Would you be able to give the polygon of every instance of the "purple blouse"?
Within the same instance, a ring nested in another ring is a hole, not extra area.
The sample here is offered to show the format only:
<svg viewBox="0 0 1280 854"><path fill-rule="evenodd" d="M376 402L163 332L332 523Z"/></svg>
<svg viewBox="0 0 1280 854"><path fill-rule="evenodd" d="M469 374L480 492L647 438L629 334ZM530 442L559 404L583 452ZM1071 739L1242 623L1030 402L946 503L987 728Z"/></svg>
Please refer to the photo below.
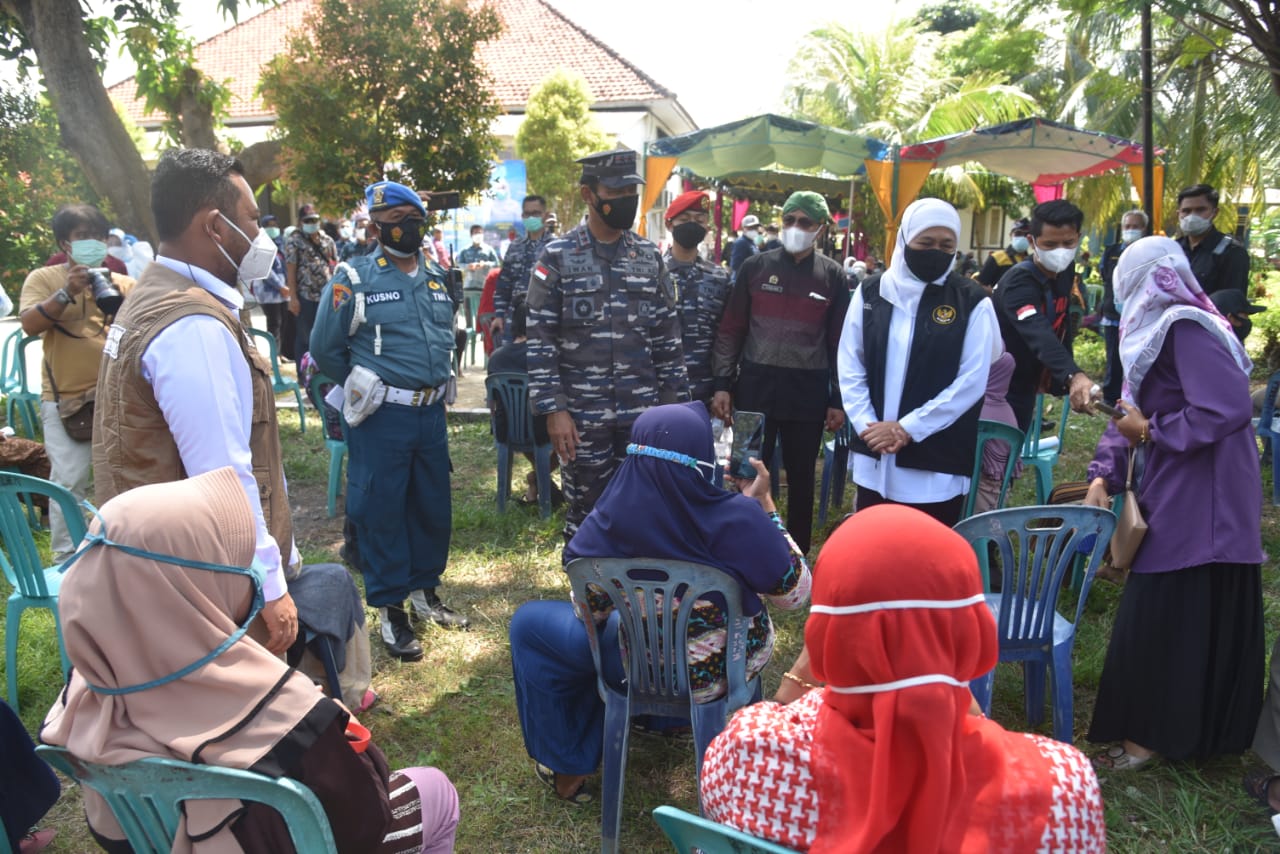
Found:
<svg viewBox="0 0 1280 854"><path fill-rule="evenodd" d="M1247 379L1226 350L1207 330L1192 321L1181 321L1171 325L1159 355L1143 381L1136 404L1151 421L1145 473L1137 488L1138 500L1149 529L1134 560L1133 572L1166 572L1213 563L1261 564L1263 557L1260 534L1262 494L1259 457L1251 422L1252 410ZM1103 433L1087 472L1089 480L1104 477L1111 495L1123 491L1128 462L1128 443L1111 422Z"/></svg>

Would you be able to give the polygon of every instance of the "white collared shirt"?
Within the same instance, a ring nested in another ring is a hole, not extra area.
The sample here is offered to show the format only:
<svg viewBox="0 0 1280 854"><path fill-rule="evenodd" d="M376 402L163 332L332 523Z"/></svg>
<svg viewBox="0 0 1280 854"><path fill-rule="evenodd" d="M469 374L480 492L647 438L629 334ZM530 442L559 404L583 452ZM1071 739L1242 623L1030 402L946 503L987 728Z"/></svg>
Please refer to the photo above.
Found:
<svg viewBox="0 0 1280 854"><path fill-rule="evenodd" d="M150 383L189 477L231 465L245 490L255 517L257 558L269 569L262 588L266 601L276 600L287 592L280 547L267 529L257 482L254 477L249 439L252 425L253 399L250 369L237 342L222 322L206 314L183 316L157 334L142 355L142 377ZM245 305L241 293L200 267L158 255L154 261L193 281L236 313ZM296 547L290 542L291 562Z"/></svg>

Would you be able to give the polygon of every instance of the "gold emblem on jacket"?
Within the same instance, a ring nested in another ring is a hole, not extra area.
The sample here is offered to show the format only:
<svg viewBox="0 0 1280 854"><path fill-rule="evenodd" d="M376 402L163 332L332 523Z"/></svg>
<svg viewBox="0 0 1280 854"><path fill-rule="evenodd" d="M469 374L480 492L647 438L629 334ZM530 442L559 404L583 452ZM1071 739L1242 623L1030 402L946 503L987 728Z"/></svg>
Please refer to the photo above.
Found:
<svg viewBox="0 0 1280 854"><path fill-rule="evenodd" d="M956 318L957 312L953 306L943 305L935 308L932 314L932 320L939 325L948 325L954 322Z"/></svg>

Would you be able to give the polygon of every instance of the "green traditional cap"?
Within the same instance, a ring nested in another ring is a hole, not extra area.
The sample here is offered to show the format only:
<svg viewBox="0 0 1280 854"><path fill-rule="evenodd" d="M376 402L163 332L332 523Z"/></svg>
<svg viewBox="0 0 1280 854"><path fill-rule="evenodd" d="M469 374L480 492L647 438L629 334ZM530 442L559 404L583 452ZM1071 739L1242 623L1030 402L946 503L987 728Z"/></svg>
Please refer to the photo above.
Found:
<svg viewBox="0 0 1280 854"><path fill-rule="evenodd" d="M823 196L816 192L810 191L796 191L789 196L782 208L783 215L793 211L800 211L806 214L815 222L824 223L830 219L829 209Z"/></svg>

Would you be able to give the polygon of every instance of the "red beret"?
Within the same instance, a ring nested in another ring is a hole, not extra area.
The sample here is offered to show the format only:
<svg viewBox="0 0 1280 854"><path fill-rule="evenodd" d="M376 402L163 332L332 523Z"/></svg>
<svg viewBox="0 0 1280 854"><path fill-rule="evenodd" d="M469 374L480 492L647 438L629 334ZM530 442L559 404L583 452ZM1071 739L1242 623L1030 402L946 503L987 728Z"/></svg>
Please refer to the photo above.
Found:
<svg viewBox="0 0 1280 854"><path fill-rule="evenodd" d="M665 214L665 219L669 221L683 212L690 210L709 212L710 206L708 193L704 191L689 191L675 198L667 208Z"/></svg>

